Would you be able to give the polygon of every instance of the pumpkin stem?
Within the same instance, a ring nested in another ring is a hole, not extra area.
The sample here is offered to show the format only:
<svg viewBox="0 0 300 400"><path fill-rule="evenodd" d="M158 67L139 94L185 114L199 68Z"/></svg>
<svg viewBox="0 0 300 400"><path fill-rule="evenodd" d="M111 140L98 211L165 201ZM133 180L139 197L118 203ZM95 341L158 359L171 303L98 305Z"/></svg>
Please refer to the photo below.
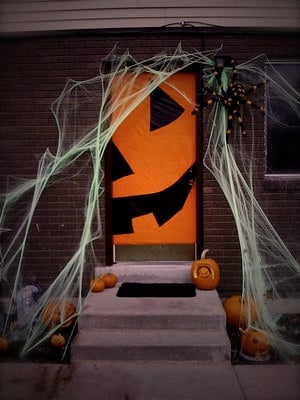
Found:
<svg viewBox="0 0 300 400"><path fill-rule="evenodd" d="M204 260L206 257L206 255L209 251L209 249L204 249L201 254L201 260Z"/></svg>

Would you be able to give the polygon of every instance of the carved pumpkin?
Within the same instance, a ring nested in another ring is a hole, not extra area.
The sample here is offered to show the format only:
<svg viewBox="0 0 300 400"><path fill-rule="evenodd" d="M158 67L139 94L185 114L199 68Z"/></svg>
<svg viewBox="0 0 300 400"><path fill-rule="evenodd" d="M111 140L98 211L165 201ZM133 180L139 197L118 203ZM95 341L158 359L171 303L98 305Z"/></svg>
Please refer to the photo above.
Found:
<svg viewBox="0 0 300 400"><path fill-rule="evenodd" d="M219 267L215 260L211 259L205 259L206 255L209 250L205 249L201 255L201 259L193 262L191 270L191 276L193 284L199 289L210 290L215 289L218 285L220 281L220 272Z"/></svg>
<svg viewBox="0 0 300 400"><path fill-rule="evenodd" d="M53 334L50 341L51 345L55 347L61 347L65 345L65 339L63 335L59 333L60 334Z"/></svg>
<svg viewBox="0 0 300 400"><path fill-rule="evenodd" d="M45 326L49 329L51 329L63 323L60 328L65 328L71 325L73 319L69 317L75 314L76 310L75 306L71 303L67 301L58 302L56 301L51 301L46 305L41 314L42 320Z"/></svg>
<svg viewBox="0 0 300 400"><path fill-rule="evenodd" d="M3 336L0 336L0 352L6 352L8 350L9 346L9 342L7 338Z"/></svg>
<svg viewBox="0 0 300 400"><path fill-rule="evenodd" d="M246 299L242 300L242 296L240 295L230 296L223 304L224 310L225 311L227 324L236 327L245 327L248 322L256 321L258 317L257 315L256 306L254 301L250 299Z"/></svg>
<svg viewBox="0 0 300 400"><path fill-rule="evenodd" d="M246 356L256 358L254 359L260 360L258 359L264 360L269 357L270 349L270 344L266 333L262 331L253 329L254 328L250 328L242 332L241 339L241 354Z"/></svg>
<svg viewBox="0 0 300 400"><path fill-rule="evenodd" d="M99 278L93 279L90 282L90 288L92 292L102 292L105 288L105 281L103 279L98 277Z"/></svg>
<svg viewBox="0 0 300 400"><path fill-rule="evenodd" d="M117 282L117 276L115 274L111 273L107 273L103 275L102 278L105 283L105 287L107 288L111 288L115 286Z"/></svg>

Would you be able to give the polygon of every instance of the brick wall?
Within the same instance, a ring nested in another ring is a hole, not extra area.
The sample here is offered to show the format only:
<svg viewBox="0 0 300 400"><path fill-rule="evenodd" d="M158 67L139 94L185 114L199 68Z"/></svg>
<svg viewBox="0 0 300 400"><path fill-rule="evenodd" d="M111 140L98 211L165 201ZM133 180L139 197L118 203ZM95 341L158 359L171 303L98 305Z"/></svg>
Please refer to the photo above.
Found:
<svg viewBox="0 0 300 400"><path fill-rule="evenodd" d="M47 147L55 153L58 137L55 122L50 110L50 105L60 94L67 79L84 80L96 76L100 60L117 44L120 53L129 48L132 55L141 60L167 49L174 49L180 41L185 50L196 48L201 50L216 49L224 42L226 53L235 57L237 64L265 52L269 58L295 58L298 53L299 39L295 34L253 33L189 29L180 31L133 32L80 34L9 38L3 39L1 43L1 78L0 120L1 126L0 143L0 176L1 192L6 192L7 176L17 176L21 178L31 178L35 176L39 159ZM35 272L42 285L48 285L72 254L78 241L84 216L82 211L91 169L89 158L83 155L70 170L62 173L60 180L47 188L43 194L31 227L25 257L25 265L28 275ZM241 287L240 249L231 213L223 194L209 172L204 171L204 246L210 249L210 254L220 263L222 271L221 292L228 293L239 291ZM264 141L263 118L257 114L256 157L263 163L257 163L254 173L255 179L254 183L256 194L276 228L290 247L295 257L300 257L299 230L296 223L299 218L299 192L292 185L287 192L280 187L271 190L264 179ZM9 223L12 228L20 221L27 205L25 199L18 203ZM100 263L105 264L105 237L96 242L96 255ZM9 237L8 233L0 237L4 247ZM86 110L87 118L93 118L95 110ZM250 146L252 138L245 138L245 148ZM102 211L103 223L105 228L105 213ZM204 145L207 140L204 126ZM105 210L104 198L100 206ZM87 277L93 272L88 267Z"/></svg>

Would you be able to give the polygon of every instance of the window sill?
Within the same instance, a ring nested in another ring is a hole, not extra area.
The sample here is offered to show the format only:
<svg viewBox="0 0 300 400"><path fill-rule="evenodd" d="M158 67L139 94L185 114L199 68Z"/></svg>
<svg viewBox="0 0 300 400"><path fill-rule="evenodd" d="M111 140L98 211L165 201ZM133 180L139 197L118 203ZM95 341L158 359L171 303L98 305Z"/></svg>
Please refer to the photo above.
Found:
<svg viewBox="0 0 300 400"><path fill-rule="evenodd" d="M269 191L299 191L300 189L300 174L266 174L265 177L265 189Z"/></svg>

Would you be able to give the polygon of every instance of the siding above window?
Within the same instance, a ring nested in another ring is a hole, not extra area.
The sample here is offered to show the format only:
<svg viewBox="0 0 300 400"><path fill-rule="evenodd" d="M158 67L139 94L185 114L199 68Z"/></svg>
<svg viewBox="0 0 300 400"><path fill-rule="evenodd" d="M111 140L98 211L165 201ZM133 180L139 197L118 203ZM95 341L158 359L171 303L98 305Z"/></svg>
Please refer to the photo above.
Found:
<svg viewBox="0 0 300 400"><path fill-rule="evenodd" d="M1 0L0 33L43 32L70 30L99 29L138 28L189 26L201 27L206 26L264 28L299 29L300 9L298 0L247 0L217 0L213 1L185 0L122 0L72 0Z"/></svg>

